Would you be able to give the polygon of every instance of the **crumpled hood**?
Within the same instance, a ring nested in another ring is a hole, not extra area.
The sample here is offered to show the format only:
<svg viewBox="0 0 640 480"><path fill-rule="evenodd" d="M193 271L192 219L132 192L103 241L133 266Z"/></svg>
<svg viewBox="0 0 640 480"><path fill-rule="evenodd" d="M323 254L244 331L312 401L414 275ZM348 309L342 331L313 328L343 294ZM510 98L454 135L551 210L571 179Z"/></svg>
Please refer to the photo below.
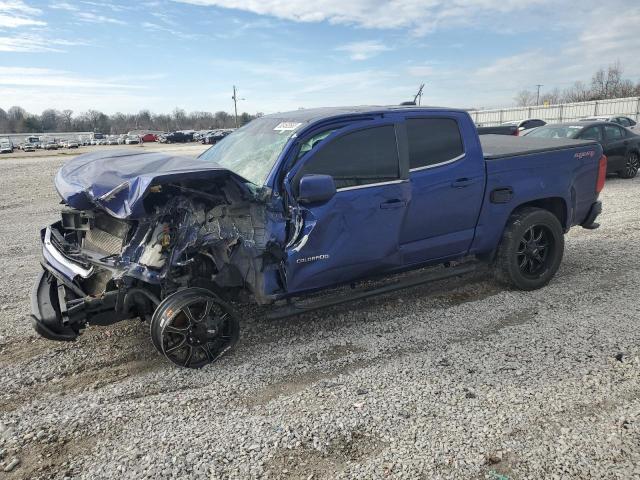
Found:
<svg viewBox="0 0 640 480"><path fill-rule="evenodd" d="M146 195L150 186L175 181L206 179L211 179L221 176L231 175L243 184L247 181L217 164L185 156L176 156L160 153L149 153L123 150L103 151L81 155L66 162L58 172L55 179L56 189L66 204L80 210L84 210L101 207L117 218L141 218L147 215L143 207L142 201Z"/></svg>

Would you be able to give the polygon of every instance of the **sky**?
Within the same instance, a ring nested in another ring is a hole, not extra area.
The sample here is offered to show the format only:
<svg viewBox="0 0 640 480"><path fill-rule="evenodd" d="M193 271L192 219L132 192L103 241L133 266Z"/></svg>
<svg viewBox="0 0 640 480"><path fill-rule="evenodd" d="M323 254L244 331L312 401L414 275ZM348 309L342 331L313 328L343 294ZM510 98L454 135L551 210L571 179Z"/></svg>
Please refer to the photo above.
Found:
<svg viewBox="0 0 640 480"><path fill-rule="evenodd" d="M467 108L512 106L516 92L543 84L542 91L568 87L576 80L588 81L595 70L620 61L627 79L640 80L640 0L189 0L126 1L122 0L68 1L0 0L0 109L18 104L34 114L48 108L130 113L145 109L164 114L178 107L190 111L232 111L232 85L238 86L239 111L268 113L321 106L395 104L412 99L421 83L426 83L422 104Z"/></svg>

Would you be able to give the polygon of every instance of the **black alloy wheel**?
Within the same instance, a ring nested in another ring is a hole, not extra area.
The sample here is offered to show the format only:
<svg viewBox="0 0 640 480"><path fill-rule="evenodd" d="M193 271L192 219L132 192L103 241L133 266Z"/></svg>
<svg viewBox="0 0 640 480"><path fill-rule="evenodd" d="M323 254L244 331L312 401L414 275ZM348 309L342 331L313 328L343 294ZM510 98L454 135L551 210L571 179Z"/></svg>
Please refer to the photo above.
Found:
<svg viewBox="0 0 640 480"><path fill-rule="evenodd" d="M549 260L552 259L552 252L554 245L554 238L549 229L544 225L531 225L525 232L520 241L518 249L516 252L517 262L523 276L531 278L536 278L543 271L549 267Z"/></svg>
<svg viewBox="0 0 640 480"><path fill-rule="evenodd" d="M627 157L624 168L619 174L623 178L630 179L636 177L637 174L640 167L640 155L636 152L630 152Z"/></svg>
<svg viewBox="0 0 640 480"><path fill-rule="evenodd" d="M548 210L534 207L526 207L513 212L509 218L492 264L494 275L498 281L510 287L525 291L537 289L547 285L557 272L563 256L564 248L564 233L562 225L556 215Z"/></svg>
<svg viewBox="0 0 640 480"><path fill-rule="evenodd" d="M217 360L237 343L239 335L239 321L233 308L208 290L200 288L188 288L174 293L163 300L154 313L151 323L151 335L155 348L174 364L188 368L200 368Z"/></svg>

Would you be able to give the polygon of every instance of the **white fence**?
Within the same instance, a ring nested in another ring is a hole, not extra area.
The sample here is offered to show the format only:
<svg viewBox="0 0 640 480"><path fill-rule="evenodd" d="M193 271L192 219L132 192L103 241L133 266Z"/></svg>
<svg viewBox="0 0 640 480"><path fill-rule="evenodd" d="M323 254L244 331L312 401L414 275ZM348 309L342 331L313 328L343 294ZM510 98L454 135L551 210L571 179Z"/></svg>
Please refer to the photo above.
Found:
<svg viewBox="0 0 640 480"><path fill-rule="evenodd" d="M0 133L0 139L8 139L15 146L25 142L28 137L37 137L42 140L44 139L57 141L62 140L73 140L77 141L81 138L93 138L93 132L62 132L60 133L50 132L48 133L10 133L4 134Z"/></svg>
<svg viewBox="0 0 640 480"><path fill-rule="evenodd" d="M549 105L545 105L489 110L479 110L469 111L472 118L478 126L491 126L514 120L533 118L544 120L548 123L554 123L577 120L589 116L603 115L612 116L617 115L629 117L640 122L640 97L631 97L616 99Z"/></svg>

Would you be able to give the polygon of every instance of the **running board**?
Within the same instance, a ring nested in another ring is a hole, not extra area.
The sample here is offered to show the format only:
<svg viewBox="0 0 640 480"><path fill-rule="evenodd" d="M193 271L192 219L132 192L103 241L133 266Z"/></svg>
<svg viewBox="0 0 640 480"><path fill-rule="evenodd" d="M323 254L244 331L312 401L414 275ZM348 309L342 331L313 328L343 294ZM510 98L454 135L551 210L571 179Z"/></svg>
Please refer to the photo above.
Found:
<svg viewBox="0 0 640 480"><path fill-rule="evenodd" d="M279 319L345 303L412 287L453 277L469 274L480 270L481 263L478 262L468 263L454 267L450 267L434 272L428 272L412 278L407 278L394 283L349 294L311 301L307 303L290 303L274 309L269 312L265 317L270 320Z"/></svg>

